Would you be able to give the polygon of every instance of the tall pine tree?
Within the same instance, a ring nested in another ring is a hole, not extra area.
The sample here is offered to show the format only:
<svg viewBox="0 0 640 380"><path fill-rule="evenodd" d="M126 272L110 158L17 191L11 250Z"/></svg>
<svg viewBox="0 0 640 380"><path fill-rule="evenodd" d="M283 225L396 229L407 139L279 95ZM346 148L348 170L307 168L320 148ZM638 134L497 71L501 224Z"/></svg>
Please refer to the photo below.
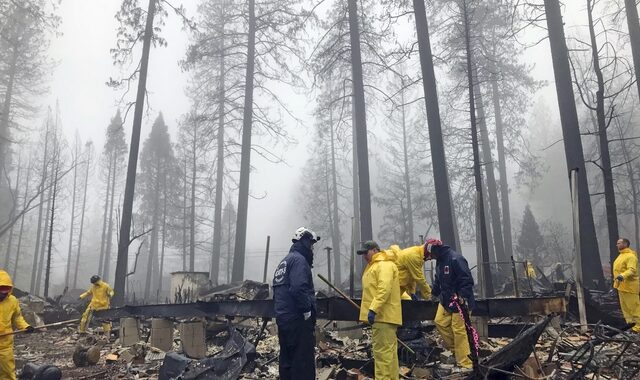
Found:
<svg viewBox="0 0 640 380"><path fill-rule="evenodd" d="M138 175L139 181L138 193L141 197L140 218L151 230L149 248L145 255L140 257L138 279L144 281L143 291L144 299L149 300L159 288L160 264L159 247L164 234L162 228L166 210L165 203L169 204L178 198L175 194L178 187L174 182L179 178L177 174L179 166L175 157L167 126L161 113L153 124L150 134L144 143L140 158L140 165L141 171Z"/></svg>
<svg viewBox="0 0 640 380"><path fill-rule="evenodd" d="M520 231L520 235L518 238L517 251L519 255L519 259L532 262L536 265L540 265L544 264L542 261L543 255L541 251L545 245L543 236L529 205L526 205L524 212Z"/></svg>

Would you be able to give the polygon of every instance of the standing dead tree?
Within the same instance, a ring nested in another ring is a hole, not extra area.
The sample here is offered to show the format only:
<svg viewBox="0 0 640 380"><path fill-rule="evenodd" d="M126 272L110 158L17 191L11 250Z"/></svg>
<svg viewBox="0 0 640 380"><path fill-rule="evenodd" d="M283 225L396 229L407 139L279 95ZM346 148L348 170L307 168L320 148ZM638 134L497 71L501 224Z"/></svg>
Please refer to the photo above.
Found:
<svg viewBox="0 0 640 380"><path fill-rule="evenodd" d="M617 50L612 41L608 37L609 31L603 20L594 17L594 9L598 2L594 0L586 0L586 5L588 21L589 41L583 41L576 39L577 43L590 52L583 60L589 62L588 69L582 69L576 59L572 59L573 66L574 82L579 92L582 102L589 112L594 125L594 131L589 133L597 136L599 160L587 160L599 168L601 172L605 207L610 264L612 265L618 254L616 243L619 237L618 218L614 185L614 179L608 134L608 130L613 120L616 116L616 104L624 100L633 82L633 77L630 65L621 57L617 54ZM600 45L598 39L605 39L604 44Z"/></svg>
<svg viewBox="0 0 640 380"><path fill-rule="evenodd" d="M600 287L604 285L604 278L599 254L592 209L590 198L583 150L577 113L572 85L570 66L559 0L544 0L544 7L550 44L563 133L568 170L578 169L578 195L580 242L584 285L590 287Z"/></svg>
<svg viewBox="0 0 640 380"><path fill-rule="evenodd" d="M138 82L135 103L129 105L135 104L132 133L129 154L122 212L122 217L119 235L118 251L114 287L115 294L113 302L117 305L124 301L128 263L128 249L130 242L136 174L143 112L146 93L146 85L151 45L165 46L166 42L160 35L163 18L167 15L166 7L170 7L180 16L184 18L184 9L174 7L165 0L149 0L146 12L139 5L139 0L123 0L121 7L116 16L119 23L117 31L117 47L111 50L114 64L121 65L129 63L137 45L142 41L142 53L140 59L133 72L126 78L120 80L110 79L109 85L118 88L127 87L127 93L131 85L137 78Z"/></svg>

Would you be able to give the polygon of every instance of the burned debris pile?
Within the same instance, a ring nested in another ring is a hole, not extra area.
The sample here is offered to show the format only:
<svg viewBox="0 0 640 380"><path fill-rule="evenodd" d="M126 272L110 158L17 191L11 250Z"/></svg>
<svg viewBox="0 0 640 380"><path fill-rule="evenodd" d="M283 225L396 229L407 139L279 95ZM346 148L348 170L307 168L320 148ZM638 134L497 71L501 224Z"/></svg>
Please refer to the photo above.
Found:
<svg viewBox="0 0 640 380"><path fill-rule="evenodd" d="M56 379L57 370L65 378L96 379L191 379L196 380L277 379L279 350L276 324L265 308L269 301L269 287L262 283L247 281L242 283L199 289L197 303L138 306L96 313L89 334L79 334L75 323L46 330L46 343L40 334L16 335L16 361L24 379ZM544 316L543 310L557 310L557 298L539 298L536 307L513 301L481 300L475 323L487 325L482 332L476 371L466 371L457 367L453 353L445 350L428 313L434 308L427 301L405 304L414 314L397 333L409 349L399 346L401 377L407 379L541 379L574 379L591 378L632 379L640 375L640 336L630 331L618 314L614 293L588 292L587 305L590 316L600 315L603 319L582 327L577 322L577 305L574 294L566 289L561 292L546 291L545 296L568 295L565 311ZM319 319L316 330L316 363L318 379L371 379L374 371L371 347L371 328L355 320L351 309L339 310L341 304L333 298L319 298L318 303L323 315L335 318ZM25 316L34 326L78 318L82 306L69 299L45 300L23 293L20 299ZM120 326L108 336L101 335L100 324L105 317Z"/></svg>

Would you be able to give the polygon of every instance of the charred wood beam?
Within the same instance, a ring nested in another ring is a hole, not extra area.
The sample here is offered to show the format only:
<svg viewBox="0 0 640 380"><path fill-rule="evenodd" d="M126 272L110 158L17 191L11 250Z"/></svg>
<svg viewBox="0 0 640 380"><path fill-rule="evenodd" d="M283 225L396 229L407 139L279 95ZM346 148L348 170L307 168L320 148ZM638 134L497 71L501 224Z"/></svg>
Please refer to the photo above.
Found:
<svg viewBox="0 0 640 380"><path fill-rule="evenodd" d="M126 317L157 318L202 317L246 317L275 318L273 303L271 299L243 301L232 300L175 304L128 306L94 312L94 317L107 320L113 320ZM501 298L478 300L475 316L500 317L541 315L566 312L565 300L561 297L542 297L540 298ZM318 319L323 319L341 321L358 321L358 312L343 298L331 298L322 298L317 300L317 309ZM402 301L404 321L429 320L434 318L438 303L430 301ZM356 299L356 304L361 300Z"/></svg>

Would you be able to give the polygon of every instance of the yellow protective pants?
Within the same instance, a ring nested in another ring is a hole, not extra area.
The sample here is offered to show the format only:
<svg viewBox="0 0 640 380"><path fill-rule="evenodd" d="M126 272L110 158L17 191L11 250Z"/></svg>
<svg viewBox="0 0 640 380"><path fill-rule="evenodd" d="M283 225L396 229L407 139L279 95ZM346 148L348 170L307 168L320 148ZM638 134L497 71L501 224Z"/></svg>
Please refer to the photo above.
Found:
<svg viewBox="0 0 640 380"><path fill-rule="evenodd" d="M398 325L381 322L375 322L372 326L372 341L375 372L375 380L399 380L399 366L398 357L397 338L396 333Z"/></svg>
<svg viewBox="0 0 640 380"><path fill-rule="evenodd" d="M621 309L625 320L628 323L634 323L637 325L633 327L633 331L640 332L640 296L635 293L622 292L618 292Z"/></svg>
<svg viewBox="0 0 640 380"><path fill-rule="evenodd" d="M93 312L95 310L104 310L108 308L98 308L90 304L86 309L82 316L79 327L79 332L84 333L86 332L87 327L90 322L92 318ZM103 323L102 326L105 335L109 336L111 329L111 323Z"/></svg>
<svg viewBox="0 0 640 380"><path fill-rule="evenodd" d="M439 304L436 315L434 320L436 327L443 339L444 344L447 349L454 352L457 363L460 367L468 368L472 368L473 364L470 358L470 349L466 331L463 320L459 313L452 313L445 309L443 305Z"/></svg>
<svg viewBox="0 0 640 380"><path fill-rule="evenodd" d="M0 379L5 380L15 380L16 378L15 365L13 347L12 343L11 346L0 349Z"/></svg>

